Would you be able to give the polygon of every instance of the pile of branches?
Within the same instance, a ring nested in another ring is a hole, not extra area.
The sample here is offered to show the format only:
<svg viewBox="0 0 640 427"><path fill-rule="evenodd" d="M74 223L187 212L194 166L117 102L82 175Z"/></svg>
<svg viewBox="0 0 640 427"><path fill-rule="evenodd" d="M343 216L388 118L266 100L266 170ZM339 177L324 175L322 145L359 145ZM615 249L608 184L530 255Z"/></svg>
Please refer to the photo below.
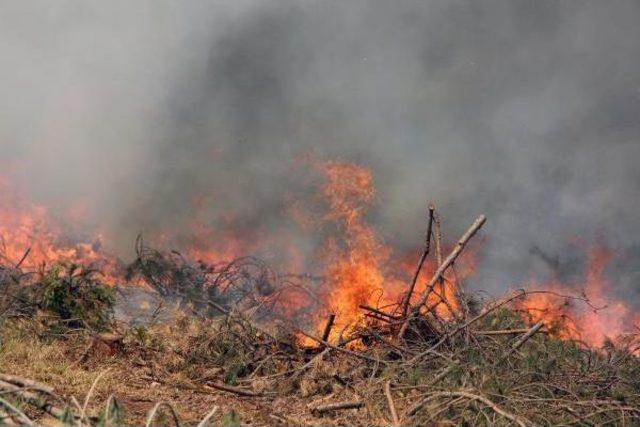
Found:
<svg viewBox="0 0 640 427"><path fill-rule="evenodd" d="M256 326L239 306L215 304L225 319L200 332L187 343L183 354L189 365L200 363L220 367L213 375L193 376L193 381L200 386L251 399L272 400L279 396L304 398L307 402L302 410L290 405L280 411L274 408L273 418L283 423L302 424L326 423L424 425L445 421L455 424L527 426L557 424L593 425L640 422L640 363L636 355L640 347L636 336L630 336L597 350L586 348L583 344L557 339L543 322L527 323L514 304L537 291L521 291L481 304L457 288L456 305L445 297L444 287L454 263L487 219L481 215L461 237L448 255L443 257L438 216L431 205L425 247L406 295L397 305L384 307L361 306L365 321L336 343L329 341L336 315L329 315L321 336L290 325L280 325L280 334L274 334ZM414 295L418 278L433 245L439 266L420 294ZM301 336L317 344L299 345Z"/></svg>
<svg viewBox="0 0 640 427"><path fill-rule="evenodd" d="M324 278L306 275L286 274L278 274L263 261L253 256L240 257L227 262L209 263L199 260L194 262L177 251L166 252L147 246L139 235L135 245L137 257L126 269L125 279L130 282L140 279L158 293L162 298L175 300L184 305L191 305L198 314L210 317L234 311L243 313L243 317L254 322L271 321L284 317L282 304L286 302L288 293L294 290L314 297L313 292L308 288L316 286ZM292 316L288 314L288 320L292 320Z"/></svg>
<svg viewBox="0 0 640 427"><path fill-rule="evenodd" d="M327 342L333 322L333 316L329 316L322 337L300 332L318 343L316 358L327 358L329 353L348 357L367 367L366 381L373 389L358 384L358 392L347 401L335 403L317 413L365 406L372 410L371 396L384 396L388 409L389 419L393 425L424 425L444 420L457 424L486 425L516 424L523 426L559 424L594 425L640 422L640 363L636 355L640 347L637 336L628 336L597 350L586 348L583 344L551 337L543 321L528 325L514 307L514 303L540 291L519 291L481 306L457 287L455 309L445 296L444 288L448 273L468 243L487 220L484 216L478 217L445 258L441 251L440 222L434 207L430 205L426 243L407 293L398 305L390 307L360 307L369 321L337 346ZM438 267L419 295L414 295L417 280L433 243ZM349 350L348 343L358 341L363 344ZM343 383L352 384L350 380L342 377ZM435 309L446 307L446 313ZM393 403L399 396L401 404Z"/></svg>

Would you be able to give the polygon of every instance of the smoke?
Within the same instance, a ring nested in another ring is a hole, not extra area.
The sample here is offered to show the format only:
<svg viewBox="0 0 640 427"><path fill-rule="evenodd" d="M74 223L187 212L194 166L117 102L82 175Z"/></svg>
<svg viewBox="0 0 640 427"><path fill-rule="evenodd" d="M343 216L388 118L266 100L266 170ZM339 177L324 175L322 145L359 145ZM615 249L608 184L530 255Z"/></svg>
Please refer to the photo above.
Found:
<svg viewBox="0 0 640 427"><path fill-rule="evenodd" d="M611 275L619 292L631 292L640 274L635 266L640 258L638 208L640 196L640 49L639 4L634 1L609 2L406 0L335 1L288 0L254 1L31 1L8 0L0 4L0 159L16 168L17 180L34 199L57 208L80 203L89 221L102 228L119 248L129 248L138 231L152 234L168 227L176 229L193 219L195 201L201 204L197 214L202 221L218 226L234 216L234 227L251 227L297 239L285 217L286 201L304 195L305 167L295 166L301 156L344 159L372 166L379 194L371 220L400 248L421 243L427 201L435 201L445 217L445 234L455 239L479 212L488 214L482 264L473 285L493 292L537 274L547 276L576 268L589 245L603 242L619 254Z"/></svg>

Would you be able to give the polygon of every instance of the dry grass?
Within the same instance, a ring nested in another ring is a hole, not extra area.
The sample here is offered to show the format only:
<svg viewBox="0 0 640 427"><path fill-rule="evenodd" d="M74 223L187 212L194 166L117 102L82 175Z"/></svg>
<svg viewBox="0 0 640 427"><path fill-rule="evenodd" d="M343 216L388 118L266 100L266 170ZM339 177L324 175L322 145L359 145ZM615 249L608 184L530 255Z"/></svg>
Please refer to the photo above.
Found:
<svg viewBox="0 0 640 427"><path fill-rule="evenodd" d="M85 334L74 334L61 337L41 337L28 322L3 328L0 362L3 373L28 377L54 386L55 392L69 402L74 396L81 404L97 376L108 370L97 384L89 402L87 414L101 415L111 394L123 405L126 425L144 425L148 413L157 402L169 402L184 425L195 425L215 407L219 408L210 419L211 425L231 425L239 419L252 425L391 425L391 413L385 387L390 382L390 395L403 425L515 425L591 425L612 424L637 425L640 421L640 362L624 347L612 347L596 352L538 333L506 359L498 357L513 345L519 335L477 335L452 341L433 352L416 342L400 351L382 343L373 343L357 352L382 363L376 364L337 350L287 349L242 324L225 317L206 320L183 316L160 325L127 329L122 353L111 355L96 350L82 363L77 362L92 340ZM504 308L480 321L476 330L521 328L525 324L512 312ZM344 401L362 401L364 408L317 414L311 408ZM254 397L241 396L215 388L219 384L259 395ZM35 410L27 414L42 421L46 418ZM154 425L171 424L168 417Z"/></svg>

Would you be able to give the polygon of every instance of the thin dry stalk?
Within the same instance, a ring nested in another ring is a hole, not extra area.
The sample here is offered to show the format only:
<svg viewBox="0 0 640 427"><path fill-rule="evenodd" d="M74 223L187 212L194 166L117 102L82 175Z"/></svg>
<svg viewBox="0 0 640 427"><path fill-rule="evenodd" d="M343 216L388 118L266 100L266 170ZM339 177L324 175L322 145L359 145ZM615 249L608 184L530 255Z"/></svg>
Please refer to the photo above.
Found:
<svg viewBox="0 0 640 427"><path fill-rule="evenodd" d="M21 411L13 405L4 399L0 397L0 405L3 406L9 410L17 415L23 425L32 426L36 427L36 424L32 421Z"/></svg>
<svg viewBox="0 0 640 427"><path fill-rule="evenodd" d="M145 427L150 427L154 420L159 409L164 406L164 407L168 408L172 416L175 426L179 427L181 426L178 415L173 407L170 403L166 402L158 402L152 409L149 413Z"/></svg>
<svg viewBox="0 0 640 427"><path fill-rule="evenodd" d="M390 314L370 306L364 305L359 305L359 308L369 312L373 313L382 317L385 317L392 320L399 320L402 318L401 317Z"/></svg>
<svg viewBox="0 0 640 427"><path fill-rule="evenodd" d="M107 369L103 371L95 378L85 398L80 415L80 420L85 420L86 412L90 399L95 389L95 388L102 377L110 371L110 369Z"/></svg>
<svg viewBox="0 0 640 427"><path fill-rule="evenodd" d="M298 332L307 337L329 348L352 356L360 359L368 361L373 362L380 365L386 365L387 362L363 354L330 344L329 342L322 340L307 333L299 329Z"/></svg>
<svg viewBox="0 0 640 427"><path fill-rule="evenodd" d="M467 328L472 324L480 320L485 317L492 312L505 305L519 298L524 297L527 293L522 289L517 295L507 298L485 309L479 314L451 332L445 335L435 344L428 350L432 351L435 350L441 346L446 341Z"/></svg>
<svg viewBox="0 0 640 427"><path fill-rule="evenodd" d="M385 393L391 414L393 423L393 427L396 427L400 425L399 419L398 416L393 398L391 394L390 382L388 379L385 384Z"/></svg>
<svg viewBox="0 0 640 427"><path fill-rule="evenodd" d="M203 418L197 426L198 427L206 427L210 420L215 414L217 412L218 408L217 406L214 406L212 410Z"/></svg>
<svg viewBox="0 0 640 427"><path fill-rule="evenodd" d="M487 330L473 331L473 335L491 336L506 335L516 335L526 333L531 329L529 328L521 328L519 329L493 330ZM546 330L539 330L538 333L545 334L550 333Z"/></svg>
<svg viewBox="0 0 640 427"><path fill-rule="evenodd" d="M425 246L415 272L411 283L402 304L402 308L401 312L403 317L407 316L408 311L411 298L421 270L426 259L430 251L430 247L434 214L435 207L431 203L428 208L428 215L429 215Z"/></svg>

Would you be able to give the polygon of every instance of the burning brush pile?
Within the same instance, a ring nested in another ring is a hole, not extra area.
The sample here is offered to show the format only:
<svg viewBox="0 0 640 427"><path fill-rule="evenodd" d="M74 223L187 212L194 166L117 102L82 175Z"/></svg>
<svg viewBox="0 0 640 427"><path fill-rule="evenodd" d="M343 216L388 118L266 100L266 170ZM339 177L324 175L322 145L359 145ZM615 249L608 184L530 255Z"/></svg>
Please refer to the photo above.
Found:
<svg viewBox="0 0 640 427"><path fill-rule="evenodd" d="M136 244L137 260L116 270L112 261L100 263L106 274L77 262L38 263L38 269L28 269L29 250L0 266L0 417L2 425L36 425L41 423L85 426L133 424L168 425L344 425L631 425L640 424L640 366L637 335L618 330L620 321L598 314L607 310L585 296L573 296L560 285L513 291L500 298L481 300L462 286L476 255L468 246L487 220L480 215L450 248L443 243L440 214L429 206L425 244L415 265L394 259L365 220L364 209L373 199L370 173L363 168L331 161L323 166L327 184L321 188L330 212L321 219L338 223L345 237L344 243L329 240L323 245L324 275L279 274L258 258L238 256L231 261L192 261L191 255L150 249L140 237ZM118 283L133 283L159 297L148 321L139 324L114 316L123 288L112 286L114 276ZM598 268L588 274L587 283L601 283ZM387 265L401 265L405 275L389 273ZM173 306L173 316L158 319ZM81 402L72 396L85 394Z"/></svg>

